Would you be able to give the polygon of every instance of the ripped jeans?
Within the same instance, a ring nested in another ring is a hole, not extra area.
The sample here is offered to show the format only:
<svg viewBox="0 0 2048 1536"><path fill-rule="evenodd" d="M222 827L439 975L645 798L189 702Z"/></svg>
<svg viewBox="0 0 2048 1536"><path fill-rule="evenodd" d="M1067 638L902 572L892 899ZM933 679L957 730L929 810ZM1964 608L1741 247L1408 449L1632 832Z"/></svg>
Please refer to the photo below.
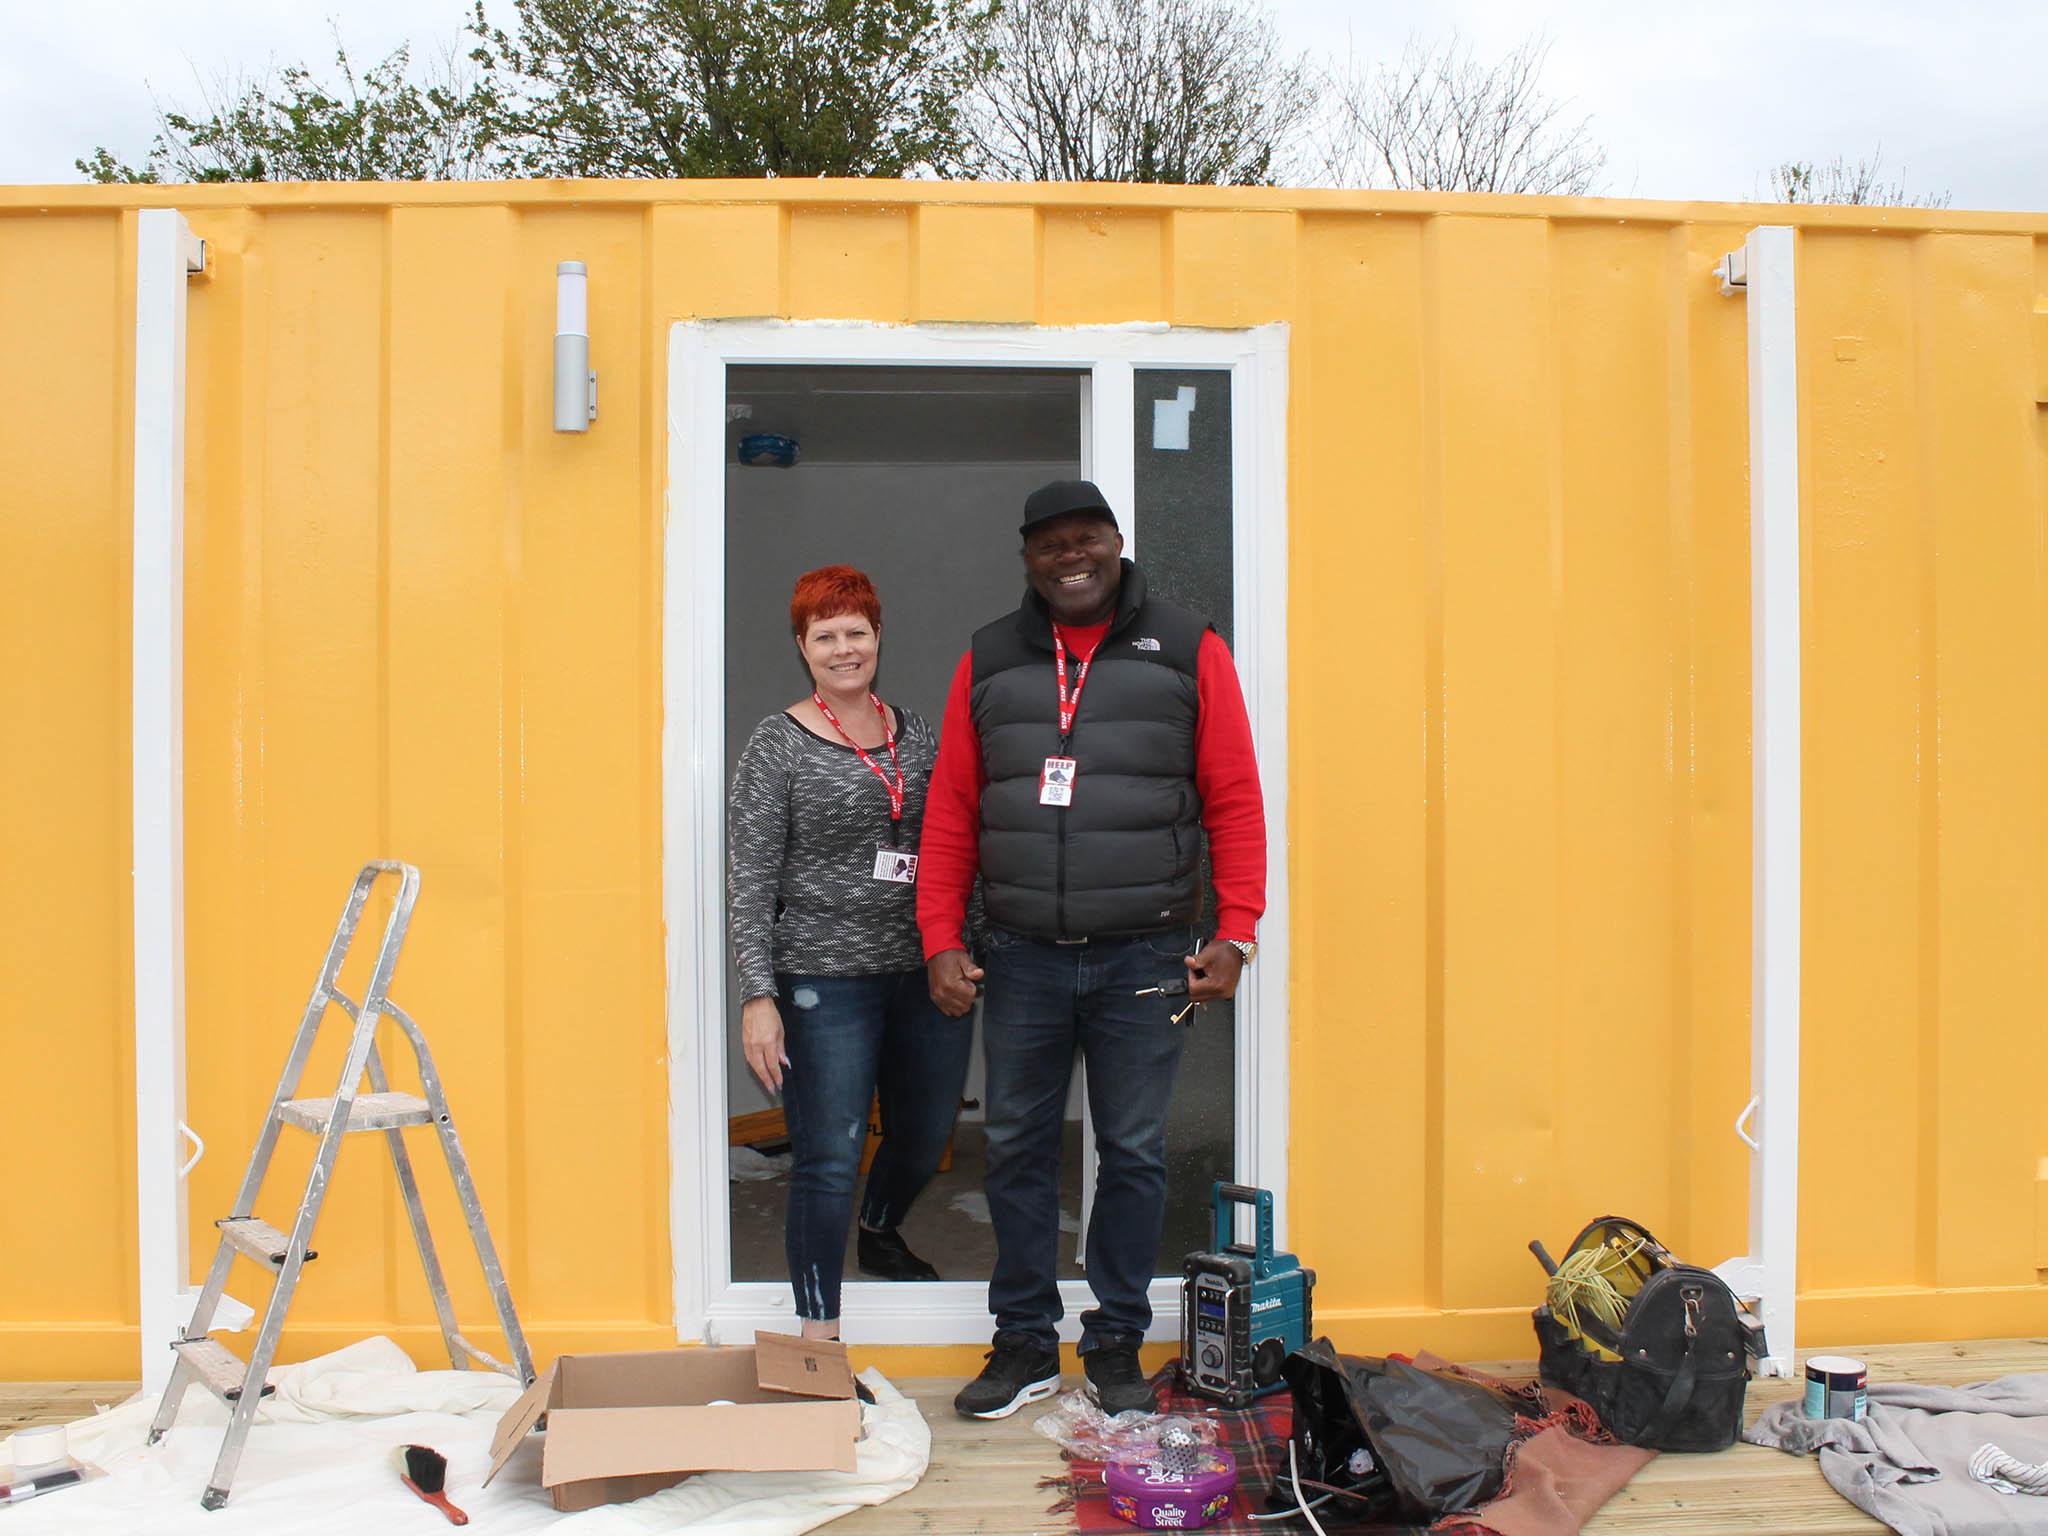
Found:
<svg viewBox="0 0 2048 1536"><path fill-rule="evenodd" d="M782 1092L793 1156L786 1220L786 1252L799 1318L826 1321L840 1317L842 1272L855 1180L864 1147L871 1101L879 1095L883 1137L869 1172L860 1211L861 1224L873 1230L895 1229L934 1173L954 1124L972 1041L972 1016L950 1019L931 1002L924 968L911 971L848 977L776 973L777 1000L789 1063Z"/></svg>

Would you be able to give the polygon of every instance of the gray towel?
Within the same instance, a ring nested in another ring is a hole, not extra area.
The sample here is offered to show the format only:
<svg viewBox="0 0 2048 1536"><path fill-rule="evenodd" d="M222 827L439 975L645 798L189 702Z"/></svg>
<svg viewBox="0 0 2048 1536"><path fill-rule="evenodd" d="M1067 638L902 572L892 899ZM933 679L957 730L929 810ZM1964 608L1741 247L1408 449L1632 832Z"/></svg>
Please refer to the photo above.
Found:
<svg viewBox="0 0 2048 1536"><path fill-rule="evenodd" d="M1797 1401L1774 1404L1743 1437L1748 1442L1797 1454L1818 1454L1822 1475L1844 1497L1903 1536L2048 1536L2048 1500L2009 1497L1972 1479L1968 1469L1971 1455L1988 1440L2026 1462L2048 1461L2048 1373L2032 1373L1960 1388L1913 1384L1871 1386L1866 1420L1808 1420Z"/></svg>

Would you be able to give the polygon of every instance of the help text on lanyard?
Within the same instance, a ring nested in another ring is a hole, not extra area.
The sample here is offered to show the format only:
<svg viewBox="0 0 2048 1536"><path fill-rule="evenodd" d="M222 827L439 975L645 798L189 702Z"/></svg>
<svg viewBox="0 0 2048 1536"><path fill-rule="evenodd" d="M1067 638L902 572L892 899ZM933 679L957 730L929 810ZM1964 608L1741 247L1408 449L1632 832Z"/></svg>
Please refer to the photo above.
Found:
<svg viewBox="0 0 2048 1536"><path fill-rule="evenodd" d="M1082 693L1096 647L1078 663L1071 694L1068 688L1067 663L1067 649L1063 639L1055 627L1054 637L1058 686L1060 740L1063 748L1071 734Z"/></svg>
<svg viewBox="0 0 2048 1536"><path fill-rule="evenodd" d="M879 699L871 692L868 697L883 725L885 740L894 776L893 782L867 750L854 742L830 707L818 692L814 691L813 702L845 743L855 751L861 761L883 784L889 795L891 822L901 822L905 799L904 780L892 731L889 727L887 711Z"/></svg>

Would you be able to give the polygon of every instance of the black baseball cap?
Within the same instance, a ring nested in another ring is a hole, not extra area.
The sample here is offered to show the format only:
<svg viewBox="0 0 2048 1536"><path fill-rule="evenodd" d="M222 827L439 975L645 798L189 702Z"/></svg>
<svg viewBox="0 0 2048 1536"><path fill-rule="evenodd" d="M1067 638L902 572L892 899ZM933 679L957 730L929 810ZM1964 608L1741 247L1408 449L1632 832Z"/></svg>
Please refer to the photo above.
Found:
<svg viewBox="0 0 2048 1536"><path fill-rule="evenodd" d="M1118 526L1115 514L1095 484L1087 480L1058 480L1040 487L1027 498L1024 507L1024 520L1019 529L1020 536L1028 536L1033 529L1061 517L1083 513L1102 518L1114 527Z"/></svg>

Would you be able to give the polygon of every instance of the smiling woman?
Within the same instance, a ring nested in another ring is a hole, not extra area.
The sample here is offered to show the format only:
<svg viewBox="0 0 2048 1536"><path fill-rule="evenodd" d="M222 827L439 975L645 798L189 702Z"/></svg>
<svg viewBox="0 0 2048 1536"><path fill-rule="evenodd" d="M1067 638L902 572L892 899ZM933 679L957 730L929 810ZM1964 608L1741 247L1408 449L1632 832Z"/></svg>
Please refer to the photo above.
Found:
<svg viewBox="0 0 2048 1536"><path fill-rule="evenodd" d="M971 1041L971 1024L942 1015L927 996L913 909L918 839L937 739L922 717L886 704L872 691L882 635L880 600L866 575L842 564L808 572L797 581L790 605L791 633L813 684L811 693L756 726L735 770L729 800L729 922L741 984L742 1055L765 1091L781 1094L793 1157L785 1218L785 1248L798 1316L806 1336L838 1336L846 1232L870 1104L879 1097L884 1131L862 1199L857 1254L862 1271L885 1280L936 1280L937 1272L909 1249L897 1229L937 1166L954 1121Z"/></svg>

